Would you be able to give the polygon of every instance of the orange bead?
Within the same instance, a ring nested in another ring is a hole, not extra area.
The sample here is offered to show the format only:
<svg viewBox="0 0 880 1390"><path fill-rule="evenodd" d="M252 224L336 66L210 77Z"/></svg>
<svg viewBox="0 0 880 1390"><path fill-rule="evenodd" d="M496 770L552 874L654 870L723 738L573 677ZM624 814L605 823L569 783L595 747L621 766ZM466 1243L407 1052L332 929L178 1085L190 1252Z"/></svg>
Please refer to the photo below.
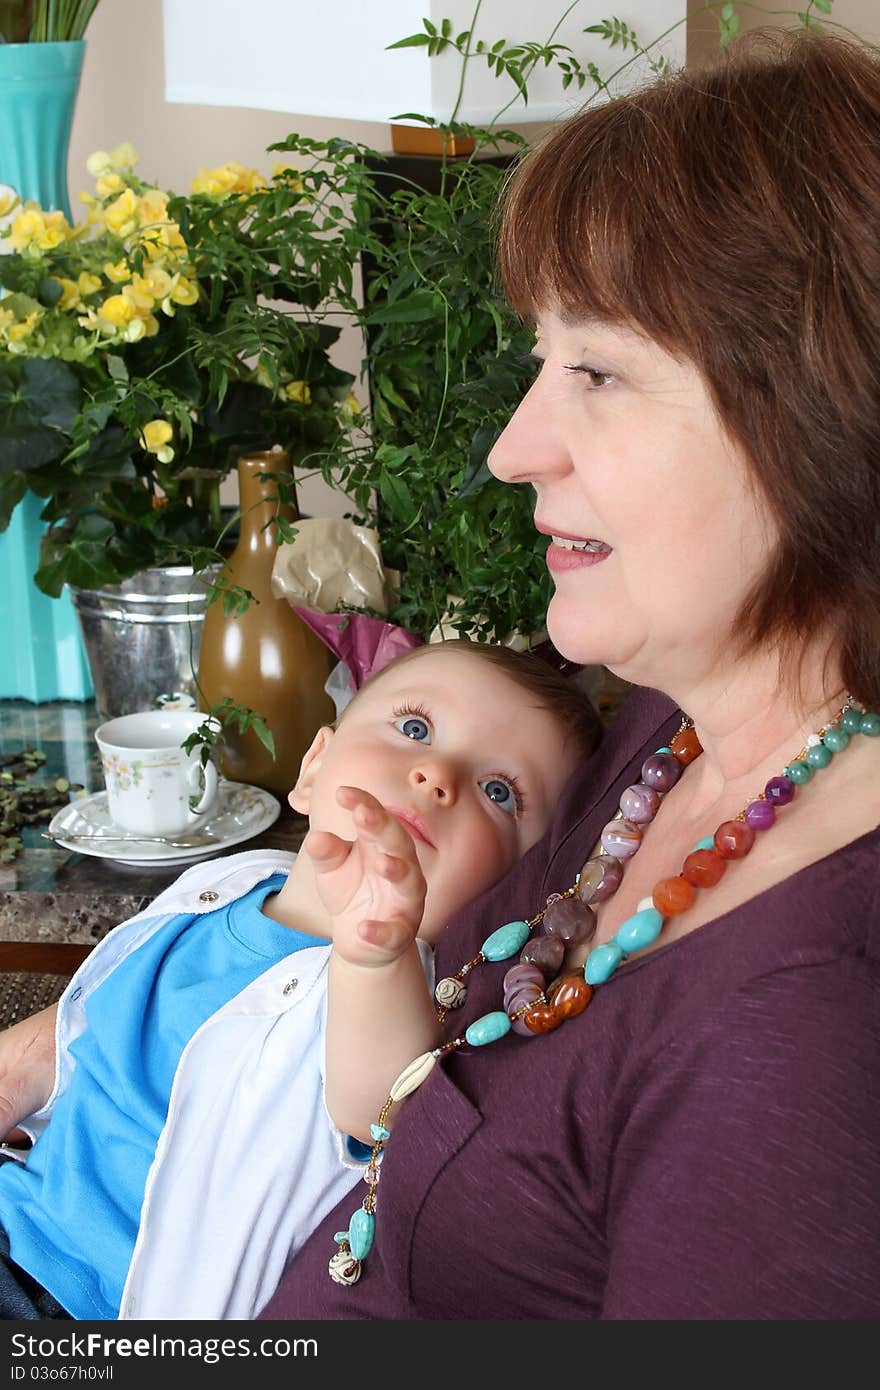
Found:
<svg viewBox="0 0 880 1390"><path fill-rule="evenodd" d="M689 908L693 900L694 892L692 884L685 878L681 876L673 876L660 881L654 888L652 897L654 906L664 917L673 916L682 912Z"/></svg>
<svg viewBox="0 0 880 1390"><path fill-rule="evenodd" d="M746 856L753 846L755 839L755 832L743 822L733 820L722 823L717 829L714 836L715 848L720 856L725 859L738 859Z"/></svg>
<svg viewBox="0 0 880 1390"><path fill-rule="evenodd" d="M696 759L702 751L702 746L694 728L686 728L675 735L672 739L669 746L673 754L679 763L686 766Z"/></svg>
<svg viewBox="0 0 880 1390"><path fill-rule="evenodd" d="M547 996L549 1002L561 1019L577 1016L586 1008L590 1001L593 991L580 971L557 979L548 989Z"/></svg>
<svg viewBox="0 0 880 1390"><path fill-rule="evenodd" d="M523 1017L523 1022L530 1031L537 1034L546 1033L554 1030L562 1024L563 1018L552 1005L539 1003L531 1007Z"/></svg>
<svg viewBox="0 0 880 1390"><path fill-rule="evenodd" d="M681 874L693 887L704 888L715 886L724 874L726 866L725 862L715 850L701 849L692 852L685 858Z"/></svg>

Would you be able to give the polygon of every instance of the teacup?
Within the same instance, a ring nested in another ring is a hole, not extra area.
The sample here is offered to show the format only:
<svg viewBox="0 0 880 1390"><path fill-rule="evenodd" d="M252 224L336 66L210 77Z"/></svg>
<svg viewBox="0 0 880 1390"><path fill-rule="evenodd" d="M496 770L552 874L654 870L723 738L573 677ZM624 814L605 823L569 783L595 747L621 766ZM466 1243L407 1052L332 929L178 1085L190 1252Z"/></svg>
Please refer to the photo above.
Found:
<svg viewBox="0 0 880 1390"><path fill-rule="evenodd" d="M218 778L215 766L210 760L202 771L199 747L189 754L180 746L208 717L196 710L150 710L113 718L99 726L94 735L102 758L110 816L119 827L136 834L170 836L203 825L215 808L218 794Z"/></svg>

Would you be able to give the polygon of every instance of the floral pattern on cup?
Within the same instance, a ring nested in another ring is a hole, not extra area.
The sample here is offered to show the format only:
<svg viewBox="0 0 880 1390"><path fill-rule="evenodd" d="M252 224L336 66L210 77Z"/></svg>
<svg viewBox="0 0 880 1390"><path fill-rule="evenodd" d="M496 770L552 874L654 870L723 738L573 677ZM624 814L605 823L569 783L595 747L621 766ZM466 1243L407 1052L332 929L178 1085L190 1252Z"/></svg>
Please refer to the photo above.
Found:
<svg viewBox="0 0 880 1390"><path fill-rule="evenodd" d="M105 780L109 789L118 794L138 786L142 780L142 774L143 763L139 760L128 760L112 755L102 754L102 763Z"/></svg>

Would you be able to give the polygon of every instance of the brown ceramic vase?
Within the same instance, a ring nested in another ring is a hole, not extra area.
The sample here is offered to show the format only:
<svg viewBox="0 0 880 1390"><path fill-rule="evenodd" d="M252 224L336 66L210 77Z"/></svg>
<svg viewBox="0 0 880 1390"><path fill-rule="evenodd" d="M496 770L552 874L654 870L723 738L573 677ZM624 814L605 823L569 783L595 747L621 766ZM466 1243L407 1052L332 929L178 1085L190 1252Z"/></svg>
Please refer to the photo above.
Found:
<svg viewBox="0 0 880 1390"><path fill-rule="evenodd" d="M278 501L277 486L270 474L290 472L290 457L282 450L250 453L238 461L241 518L239 540L221 572L221 578L249 590L256 599L241 616L224 616L222 599L211 604L206 613L200 651L199 676L202 709L208 709L227 696L261 714L274 735L275 761L251 729L240 735L233 725L226 726L222 772L227 778L256 785L284 798L295 784L301 760L319 727L335 719L335 707L323 688L329 672L329 655L325 646L299 618L286 599L273 596L271 578L277 547L275 516L294 523L297 517L295 506Z"/></svg>

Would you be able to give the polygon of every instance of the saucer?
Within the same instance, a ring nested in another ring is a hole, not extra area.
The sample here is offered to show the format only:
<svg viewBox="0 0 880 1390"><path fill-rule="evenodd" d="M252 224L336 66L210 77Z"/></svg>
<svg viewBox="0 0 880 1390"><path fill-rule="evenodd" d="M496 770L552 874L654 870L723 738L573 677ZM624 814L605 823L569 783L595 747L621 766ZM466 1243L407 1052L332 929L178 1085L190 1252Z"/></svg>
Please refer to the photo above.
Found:
<svg viewBox="0 0 880 1390"><path fill-rule="evenodd" d="M279 817L281 804L270 792L247 784L220 779L218 787L218 807L214 814L194 828L209 832L217 837L216 843L208 846L184 848L135 840L102 843L63 839L65 834L108 834L119 828L110 818L106 790L72 802L54 815L48 829L59 846L82 854L133 865L190 861L212 855L254 837L269 828Z"/></svg>

